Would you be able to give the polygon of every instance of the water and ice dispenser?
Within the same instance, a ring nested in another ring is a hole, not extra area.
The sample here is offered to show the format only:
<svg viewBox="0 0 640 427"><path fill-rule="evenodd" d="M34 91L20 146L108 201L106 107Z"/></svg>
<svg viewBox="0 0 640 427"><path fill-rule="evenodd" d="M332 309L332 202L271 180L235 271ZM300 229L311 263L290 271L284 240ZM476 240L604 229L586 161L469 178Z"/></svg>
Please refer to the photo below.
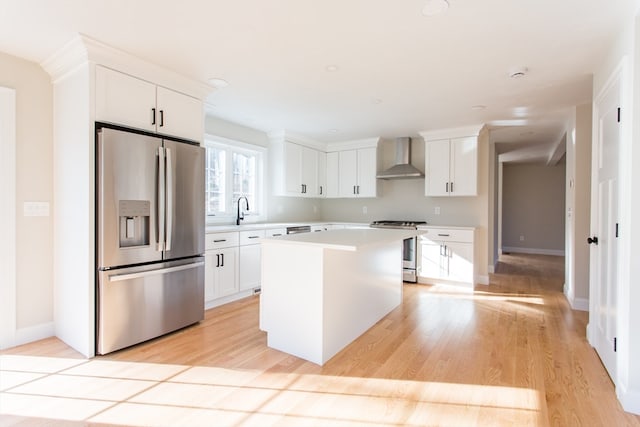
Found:
<svg viewBox="0 0 640 427"><path fill-rule="evenodd" d="M119 244L120 248L147 246L149 245L150 227L151 202L147 200L119 200Z"/></svg>

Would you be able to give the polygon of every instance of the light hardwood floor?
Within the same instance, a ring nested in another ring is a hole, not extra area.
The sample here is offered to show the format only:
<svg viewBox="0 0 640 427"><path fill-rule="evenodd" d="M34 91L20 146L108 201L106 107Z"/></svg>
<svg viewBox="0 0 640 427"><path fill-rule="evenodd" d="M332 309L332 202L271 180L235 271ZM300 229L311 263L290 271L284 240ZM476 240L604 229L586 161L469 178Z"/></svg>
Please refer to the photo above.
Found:
<svg viewBox="0 0 640 427"><path fill-rule="evenodd" d="M623 412L615 397L613 385L585 336L588 313L571 310L562 293L564 258L532 255L504 255L489 286L478 286L474 293L447 286L404 285L404 303L322 367L266 347L266 335L258 329L258 297L253 297L208 311L200 324L108 356L86 360L54 338L0 352L0 403L0 425L293 425L417 425L531 425L640 426L640 417ZM76 400L82 409L74 409Z"/></svg>

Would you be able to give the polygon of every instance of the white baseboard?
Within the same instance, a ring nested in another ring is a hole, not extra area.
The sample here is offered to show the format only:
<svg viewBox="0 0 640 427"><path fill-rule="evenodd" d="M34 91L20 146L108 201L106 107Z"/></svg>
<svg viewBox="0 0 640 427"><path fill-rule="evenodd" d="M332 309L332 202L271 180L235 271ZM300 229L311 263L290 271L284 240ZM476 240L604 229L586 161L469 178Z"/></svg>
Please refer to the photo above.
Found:
<svg viewBox="0 0 640 427"><path fill-rule="evenodd" d="M53 322L49 322L25 328L17 329L15 333L13 346L16 346L32 342L51 337L55 335L55 330Z"/></svg>
<svg viewBox="0 0 640 427"><path fill-rule="evenodd" d="M546 249L534 248L510 247L503 247L501 252L522 253L531 254L546 255L561 256L565 256L565 251L563 250Z"/></svg>
<svg viewBox="0 0 640 427"><path fill-rule="evenodd" d="M635 414L640 415L640 391L624 389L616 386L616 394L624 410L631 413Z"/></svg>
<svg viewBox="0 0 640 427"><path fill-rule="evenodd" d="M475 283L481 285L489 285L490 282L488 274L487 276L483 275L477 275L475 279Z"/></svg>
<svg viewBox="0 0 640 427"><path fill-rule="evenodd" d="M569 299L569 301L570 305L573 310L584 311L589 311L589 300L584 298L572 298L574 299Z"/></svg>
<svg viewBox="0 0 640 427"><path fill-rule="evenodd" d="M495 273L495 265L488 265L488 273L492 273L491 274Z"/></svg>

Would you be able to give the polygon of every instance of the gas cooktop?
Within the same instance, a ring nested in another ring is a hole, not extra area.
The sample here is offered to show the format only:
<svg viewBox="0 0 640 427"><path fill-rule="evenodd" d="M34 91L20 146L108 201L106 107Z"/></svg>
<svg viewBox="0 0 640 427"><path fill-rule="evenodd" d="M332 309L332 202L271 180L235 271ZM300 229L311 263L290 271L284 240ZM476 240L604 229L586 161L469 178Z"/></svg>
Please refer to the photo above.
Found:
<svg viewBox="0 0 640 427"><path fill-rule="evenodd" d="M428 223L425 221L409 221L387 220L380 220L378 221L374 221L370 223L370 227L377 228L389 228L412 229L417 229L417 226L421 225L425 225Z"/></svg>

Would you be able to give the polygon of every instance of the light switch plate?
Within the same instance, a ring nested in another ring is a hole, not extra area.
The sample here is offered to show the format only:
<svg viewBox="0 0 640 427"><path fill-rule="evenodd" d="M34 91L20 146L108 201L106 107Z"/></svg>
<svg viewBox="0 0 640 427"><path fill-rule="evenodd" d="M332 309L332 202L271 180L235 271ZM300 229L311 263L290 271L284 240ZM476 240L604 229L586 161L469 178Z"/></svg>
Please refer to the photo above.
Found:
<svg viewBox="0 0 640 427"><path fill-rule="evenodd" d="M26 217L48 217L50 214L50 206L49 202L24 202L23 207L23 215Z"/></svg>

